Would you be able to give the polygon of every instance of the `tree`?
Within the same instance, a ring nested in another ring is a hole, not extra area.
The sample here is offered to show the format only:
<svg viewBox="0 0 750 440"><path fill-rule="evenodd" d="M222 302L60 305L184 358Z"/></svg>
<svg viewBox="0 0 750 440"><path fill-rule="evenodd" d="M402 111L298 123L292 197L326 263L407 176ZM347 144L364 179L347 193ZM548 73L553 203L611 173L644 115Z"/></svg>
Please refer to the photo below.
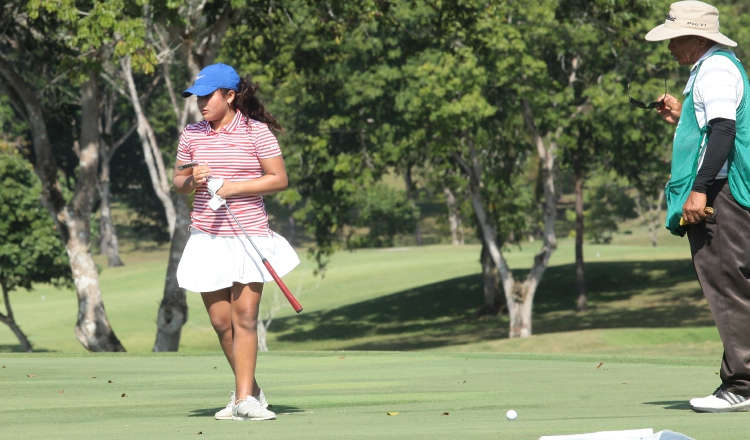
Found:
<svg viewBox="0 0 750 440"><path fill-rule="evenodd" d="M10 327L18 339L22 350L28 352L32 351L31 343L16 322L10 301L10 293L20 288L31 290L34 283L50 283L60 286L71 287L71 274L68 258L56 232L52 220L39 204L41 185L28 161L15 151L3 149L0 153L0 239L0 281L6 313L0 313L0 321Z"/></svg>
<svg viewBox="0 0 750 440"><path fill-rule="evenodd" d="M613 155L613 150L631 151L636 145L625 145L622 125L611 122L630 112L624 100L617 99L622 88L610 86L623 77L622 71L633 68L633 61L649 53L644 44L635 44L634 40L642 40L643 17L653 16L654 7L652 2L631 2L626 0L574 1L559 2L555 12L554 32L540 33L541 38L533 42L530 54L544 62L546 73L535 77L541 81L535 84L537 92L529 95L526 117L530 122L532 114L542 131L554 137L562 164L571 168L574 183L576 202L576 275L579 295L577 309L582 312L587 306L583 252L584 224L584 184L590 169Z"/></svg>
<svg viewBox="0 0 750 440"><path fill-rule="evenodd" d="M425 1L413 2L370 2L322 6L301 0L288 7L269 9L267 20L231 32L229 48L259 45L264 49L254 52L246 51L243 60L275 85L272 89L275 103L282 103L282 113L291 128L284 144L291 150L287 162L305 205L306 219L316 240L316 257L322 266L326 255L333 251L342 231L353 222L351 215L359 188L372 186L389 167L420 166L440 180L450 171L460 174L492 263L501 272L506 298L515 298L520 290L502 256L502 247L528 235L537 223L524 214L534 211L533 188L529 188L525 177L532 166L528 142L524 134L517 90L512 87L517 75L531 67L531 75L539 69L531 59L518 66L509 60L523 59L528 32L550 21L549 5L511 6L501 2L479 2L445 3ZM545 176L546 212L552 213L548 225L554 223L554 189ZM539 267L545 267L554 246L554 237L547 233ZM522 331L514 309L512 335L530 334L530 328ZM533 290L544 269L534 269L526 290ZM534 21L534 26L515 27L513 19L523 23ZM545 160L543 171L554 161ZM530 314L530 300L524 313Z"/></svg>
<svg viewBox="0 0 750 440"><path fill-rule="evenodd" d="M90 252L90 217L97 193L100 139L99 124L99 67L110 52L116 56L125 52L133 54L142 63L148 62L149 52L143 51L142 28L140 21L128 18L139 6L118 1L93 2L82 5L87 11L80 11L76 4L34 0L25 5L19 3L6 6L6 24L1 55L4 61L0 67L0 79L17 104L16 110L29 123L35 154L35 169L42 183L42 202L49 212L66 247L75 283L79 306L76 334L83 346L91 351L125 351L111 328L104 309L96 268ZM78 159L75 175L75 188L69 198L64 194L58 177L59 167L53 151L44 102L47 106L51 101L44 96L46 89L37 84L55 84L55 90L75 97L74 107L81 112L69 120L76 128L76 140L72 149ZM39 65L54 65L59 71L39 71ZM79 93L73 93L72 88L77 88Z"/></svg>

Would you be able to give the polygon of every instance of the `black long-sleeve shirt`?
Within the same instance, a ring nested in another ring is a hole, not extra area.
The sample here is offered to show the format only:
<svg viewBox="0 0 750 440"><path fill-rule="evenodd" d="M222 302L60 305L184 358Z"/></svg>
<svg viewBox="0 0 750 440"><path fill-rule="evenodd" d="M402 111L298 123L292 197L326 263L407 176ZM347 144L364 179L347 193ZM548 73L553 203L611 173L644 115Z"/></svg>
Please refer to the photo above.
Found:
<svg viewBox="0 0 750 440"><path fill-rule="evenodd" d="M706 149L701 167L698 171L696 177L692 190L693 191L705 194L708 186L712 185L717 175L725 163L734 144L736 135L736 121L723 118L716 118L709 121L711 132Z"/></svg>

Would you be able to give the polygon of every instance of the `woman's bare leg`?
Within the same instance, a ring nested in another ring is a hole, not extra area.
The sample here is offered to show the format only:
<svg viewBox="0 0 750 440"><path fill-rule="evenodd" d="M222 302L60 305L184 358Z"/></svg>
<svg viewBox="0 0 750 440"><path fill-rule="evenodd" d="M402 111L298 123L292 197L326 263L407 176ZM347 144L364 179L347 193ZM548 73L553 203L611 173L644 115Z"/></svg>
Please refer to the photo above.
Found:
<svg viewBox="0 0 750 440"><path fill-rule="evenodd" d="M209 316L212 326L217 334L221 347L234 373L234 366L232 350L233 333L232 328L231 297L229 288L216 291L204 293L201 296Z"/></svg>
<svg viewBox="0 0 750 440"><path fill-rule="evenodd" d="M256 367L258 346L257 331L257 322L263 286L262 283L239 284L235 283L230 289L231 303L231 319L233 338L231 348L236 384L236 397L239 401L249 395L258 397L260 390L254 379Z"/></svg>

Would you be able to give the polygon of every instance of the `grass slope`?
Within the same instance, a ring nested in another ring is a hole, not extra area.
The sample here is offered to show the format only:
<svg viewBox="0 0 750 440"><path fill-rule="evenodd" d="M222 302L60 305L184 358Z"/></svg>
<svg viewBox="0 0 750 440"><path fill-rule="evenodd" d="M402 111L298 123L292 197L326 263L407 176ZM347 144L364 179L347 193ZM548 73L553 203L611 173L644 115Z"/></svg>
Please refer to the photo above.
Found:
<svg viewBox="0 0 750 440"><path fill-rule="evenodd" d="M16 439L38 438L75 439L87 438L132 439L196 438L205 439L241 438L326 439L379 438L412 439L455 438L529 440L545 435L644 428L670 429L700 440L739 438L746 429L747 414L695 414L686 407L688 398L709 393L716 384L715 359L600 355L516 355L492 353L380 352L275 352L260 355L259 377L278 420L266 422L215 421L212 414L223 406L232 387L230 371L221 355L149 354L38 354L5 354L0 357L0 422L3 438ZM511 407L520 413L517 421L507 421L503 414Z"/></svg>
<svg viewBox="0 0 750 440"><path fill-rule="evenodd" d="M282 307L270 327L268 340L271 350L412 350L556 352L710 355L720 355L721 349L710 313L701 294L683 242L655 247L631 244L593 245L586 246L587 287L590 310L582 315L574 311L576 296L572 240L561 240L536 295L533 324L535 337L521 341L507 339L507 316L477 319L473 316L482 302L478 260L479 246L431 246L336 253L324 278L314 278L309 260L284 279L306 309L296 316L272 283L268 285L263 308L278 304ZM101 284L107 312L114 330L128 351L150 352L155 334L155 321L166 269L166 250L143 248L122 255L127 266L101 270ZM77 308L74 292L39 286L32 292L14 292L11 296L16 319L39 351L85 352L72 334ZM189 319L183 330L180 352L188 353L219 350L198 294L188 293ZM524 277L538 247L531 244L522 249L512 248L505 255L517 278ZM18 345L9 328L0 325L0 352L18 350Z"/></svg>

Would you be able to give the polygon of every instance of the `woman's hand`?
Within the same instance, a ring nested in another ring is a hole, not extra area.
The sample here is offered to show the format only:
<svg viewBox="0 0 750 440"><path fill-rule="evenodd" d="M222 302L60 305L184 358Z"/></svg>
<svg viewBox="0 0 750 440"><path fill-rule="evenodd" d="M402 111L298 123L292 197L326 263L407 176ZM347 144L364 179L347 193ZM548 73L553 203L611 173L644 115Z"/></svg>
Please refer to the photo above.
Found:
<svg viewBox="0 0 750 440"><path fill-rule="evenodd" d="M211 177L211 169L208 165L208 163L203 163L193 168L193 178L197 185L196 186L207 183L209 177Z"/></svg>

